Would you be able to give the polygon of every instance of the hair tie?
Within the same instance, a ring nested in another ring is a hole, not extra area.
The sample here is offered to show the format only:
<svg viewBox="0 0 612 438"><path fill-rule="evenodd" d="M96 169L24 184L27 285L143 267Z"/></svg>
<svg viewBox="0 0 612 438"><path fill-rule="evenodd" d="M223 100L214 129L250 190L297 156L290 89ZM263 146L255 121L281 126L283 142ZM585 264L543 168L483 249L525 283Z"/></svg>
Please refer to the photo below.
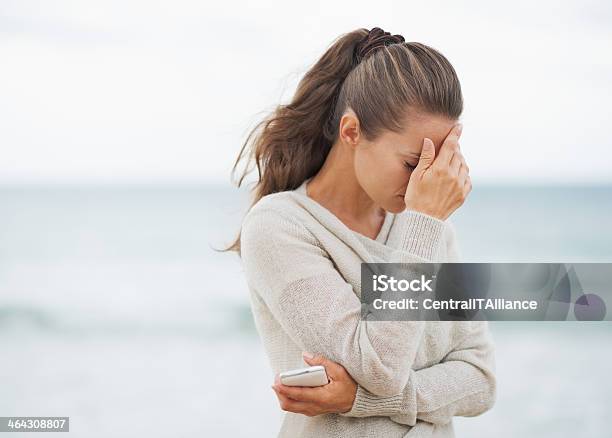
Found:
<svg viewBox="0 0 612 438"><path fill-rule="evenodd" d="M361 42L357 45L356 56L357 64L359 62L371 53L384 46L405 42L404 36L397 34L393 36L390 32L386 32L382 29L378 27L373 27L368 33Z"/></svg>

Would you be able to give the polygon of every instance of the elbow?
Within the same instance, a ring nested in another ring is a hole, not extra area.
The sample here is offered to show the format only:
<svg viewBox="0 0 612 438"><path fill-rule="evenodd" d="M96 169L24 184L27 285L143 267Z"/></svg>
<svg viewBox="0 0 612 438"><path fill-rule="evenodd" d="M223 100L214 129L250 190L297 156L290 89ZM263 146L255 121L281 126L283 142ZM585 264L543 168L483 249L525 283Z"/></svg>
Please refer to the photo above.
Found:
<svg viewBox="0 0 612 438"><path fill-rule="evenodd" d="M407 384L410 377L411 367L398 366L392 367L386 366L380 362L376 366L371 368L372 372L364 374L365 380L358 382L366 389L373 394L380 397L390 397L402 393Z"/></svg>
<svg viewBox="0 0 612 438"><path fill-rule="evenodd" d="M423 322L407 322L395 325L396 321L388 322L389 332L385 332L382 327L370 332L368 324L359 324L356 333L347 342L347 346L342 363L346 363L352 377L363 387L373 394L380 397L391 397L402 393L409 381L418 350L419 344L416 340L420 339L425 326ZM391 339L396 336L414 337L414 342L403 341L398 343L392 343Z"/></svg>
<svg viewBox="0 0 612 438"><path fill-rule="evenodd" d="M403 379L394 378L390 378L387 382L380 384L374 385L370 392L380 397L392 397L402 393L406 385Z"/></svg>
<svg viewBox="0 0 612 438"><path fill-rule="evenodd" d="M496 402L497 398L497 381L495 375L491 374L488 379L489 384L488 387L488 391L486 391L485 402L485 410L482 412L485 412L493 408Z"/></svg>
<svg viewBox="0 0 612 438"><path fill-rule="evenodd" d="M495 377L492 373L488 373L486 381L487 382L486 386L479 394L478 404L475 409L470 416L475 416L480 415L492 409L496 402L497 396L497 382Z"/></svg>

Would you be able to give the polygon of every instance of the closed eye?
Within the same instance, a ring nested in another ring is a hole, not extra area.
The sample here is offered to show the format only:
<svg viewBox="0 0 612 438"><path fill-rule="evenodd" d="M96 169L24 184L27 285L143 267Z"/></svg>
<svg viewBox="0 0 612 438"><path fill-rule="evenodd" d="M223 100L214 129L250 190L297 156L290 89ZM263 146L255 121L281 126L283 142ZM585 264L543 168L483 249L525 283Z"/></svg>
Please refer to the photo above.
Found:
<svg viewBox="0 0 612 438"><path fill-rule="evenodd" d="M409 162L405 161L404 162L405 167L406 167L411 170L414 170L417 166L415 165L411 165Z"/></svg>

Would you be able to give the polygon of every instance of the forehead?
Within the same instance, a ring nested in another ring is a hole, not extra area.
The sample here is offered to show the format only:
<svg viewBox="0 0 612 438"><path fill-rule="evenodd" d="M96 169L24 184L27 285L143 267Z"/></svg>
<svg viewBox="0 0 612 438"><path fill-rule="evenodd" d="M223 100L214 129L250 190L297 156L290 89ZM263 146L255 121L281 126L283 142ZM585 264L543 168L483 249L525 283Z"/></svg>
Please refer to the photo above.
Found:
<svg viewBox="0 0 612 438"><path fill-rule="evenodd" d="M437 151L446 137L457 121L444 116L410 110L403 121L404 129L400 132L388 132L389 138L406 146L419 147L419 151L422 146L422 142L425 137L430 138L434 143Z"/></svg>

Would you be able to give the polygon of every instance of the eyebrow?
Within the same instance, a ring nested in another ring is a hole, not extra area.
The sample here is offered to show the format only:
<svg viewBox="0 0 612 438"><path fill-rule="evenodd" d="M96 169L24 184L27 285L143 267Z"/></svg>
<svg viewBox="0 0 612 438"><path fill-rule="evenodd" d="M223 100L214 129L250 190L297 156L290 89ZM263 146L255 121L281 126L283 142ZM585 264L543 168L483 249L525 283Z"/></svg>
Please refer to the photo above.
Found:
<svg viewBox="0 0 612 438"><path fill-rule="evenodd" d="M416 153L411 151L400 151L400 154L405 155L410 155L415 157L420 158L420 153Z"/></svg>

